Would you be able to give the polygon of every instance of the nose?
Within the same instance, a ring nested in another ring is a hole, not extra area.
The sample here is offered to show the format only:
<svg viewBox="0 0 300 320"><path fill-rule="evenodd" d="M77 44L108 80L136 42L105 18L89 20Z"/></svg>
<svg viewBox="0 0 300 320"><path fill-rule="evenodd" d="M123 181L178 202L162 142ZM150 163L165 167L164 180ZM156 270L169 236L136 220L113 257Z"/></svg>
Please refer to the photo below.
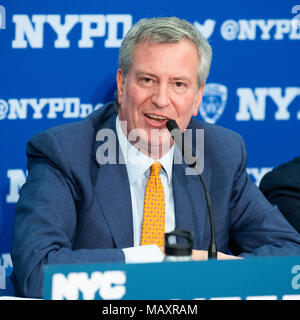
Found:
<svg viewBox="0 0 300 320"><path fill-rule="evenodd" d="M169 94L168 85L163 83L160 83L160 84L156 86L155 90L152 96L152 102L159 108L163 108L168 106L170 101Z"/></svg>

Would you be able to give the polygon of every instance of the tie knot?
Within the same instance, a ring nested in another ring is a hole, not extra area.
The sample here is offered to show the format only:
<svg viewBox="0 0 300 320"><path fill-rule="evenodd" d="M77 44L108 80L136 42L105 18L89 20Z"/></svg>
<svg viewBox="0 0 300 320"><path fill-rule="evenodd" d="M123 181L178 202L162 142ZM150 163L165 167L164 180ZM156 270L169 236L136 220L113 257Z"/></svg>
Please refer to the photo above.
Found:
<svg viewBox="0 0 300 320"><path fill-rule="evenodd" d="M151 169L150 176L153 176L158 177L160 173L162 166L159 162L155 162L151 165Z"/></svg>

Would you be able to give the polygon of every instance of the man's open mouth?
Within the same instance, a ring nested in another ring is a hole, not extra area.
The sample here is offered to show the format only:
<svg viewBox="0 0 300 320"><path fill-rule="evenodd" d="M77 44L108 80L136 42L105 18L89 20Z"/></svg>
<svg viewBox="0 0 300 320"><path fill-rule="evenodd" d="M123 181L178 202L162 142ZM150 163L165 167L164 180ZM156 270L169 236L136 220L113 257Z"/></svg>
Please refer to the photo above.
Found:
<svg viewBox="0 0 300 320"><path fill-rule="evenodd" d="M152 114L145 114L145 116L152 120L157 121L162 121L169 120L169 118L166 118L168 117Z"/></svg>

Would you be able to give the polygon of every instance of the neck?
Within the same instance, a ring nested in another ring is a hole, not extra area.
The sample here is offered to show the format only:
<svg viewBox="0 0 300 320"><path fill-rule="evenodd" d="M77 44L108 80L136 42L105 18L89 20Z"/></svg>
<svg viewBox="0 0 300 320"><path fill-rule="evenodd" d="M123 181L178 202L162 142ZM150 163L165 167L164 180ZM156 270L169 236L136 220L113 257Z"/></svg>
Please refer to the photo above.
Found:
<svg viewBox="0 0 300 320"><path fill-rule="evenodd" d="M128 132L127 123L126 121L120 121L120 126L123 133L126 138L130 144L132 144L135 148L149 157L155 160L161 159L173 146L174 142L171 136L167 137L163 137L159 132L151 133L150 138L146 131L142 129L135 129Z"/></svg>
<svg viewBox="0 0 300 320"><path fill-rule="evenodd" d="M144 144L140 141L136 143L133 143L131 144L141 152L145 154L149 157L155 160L159 160L160 159L169 151L172 146L169 145L171 144L165 145L151 145L151 143L148 143Z"/></svg>

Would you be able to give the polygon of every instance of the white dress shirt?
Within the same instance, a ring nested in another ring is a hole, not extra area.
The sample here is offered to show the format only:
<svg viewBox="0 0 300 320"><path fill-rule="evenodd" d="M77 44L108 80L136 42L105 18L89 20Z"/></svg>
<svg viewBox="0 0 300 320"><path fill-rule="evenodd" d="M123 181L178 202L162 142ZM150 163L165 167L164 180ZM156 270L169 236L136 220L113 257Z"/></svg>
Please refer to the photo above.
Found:
<svg viewBox="0 0 300 320"><path fill-rule="evenodd" d="M116 130L121 150L123 154L127 170L130 186L133 223L134 247L123 249L126 263L156 262L160 262L163 260L163 256L157 245L146 245L140 246L141 231L143 218L144 195L146 186L150 172L150 168L154 161L160 161L162 168L160 175L165 195L165 232L169 232L175 230L175 221L174 204L172 182L172 169L173 163L174 145L160 160L154 160L138 150L128 141L120 125L119 117L117 115L116 122Z"/></svg>

